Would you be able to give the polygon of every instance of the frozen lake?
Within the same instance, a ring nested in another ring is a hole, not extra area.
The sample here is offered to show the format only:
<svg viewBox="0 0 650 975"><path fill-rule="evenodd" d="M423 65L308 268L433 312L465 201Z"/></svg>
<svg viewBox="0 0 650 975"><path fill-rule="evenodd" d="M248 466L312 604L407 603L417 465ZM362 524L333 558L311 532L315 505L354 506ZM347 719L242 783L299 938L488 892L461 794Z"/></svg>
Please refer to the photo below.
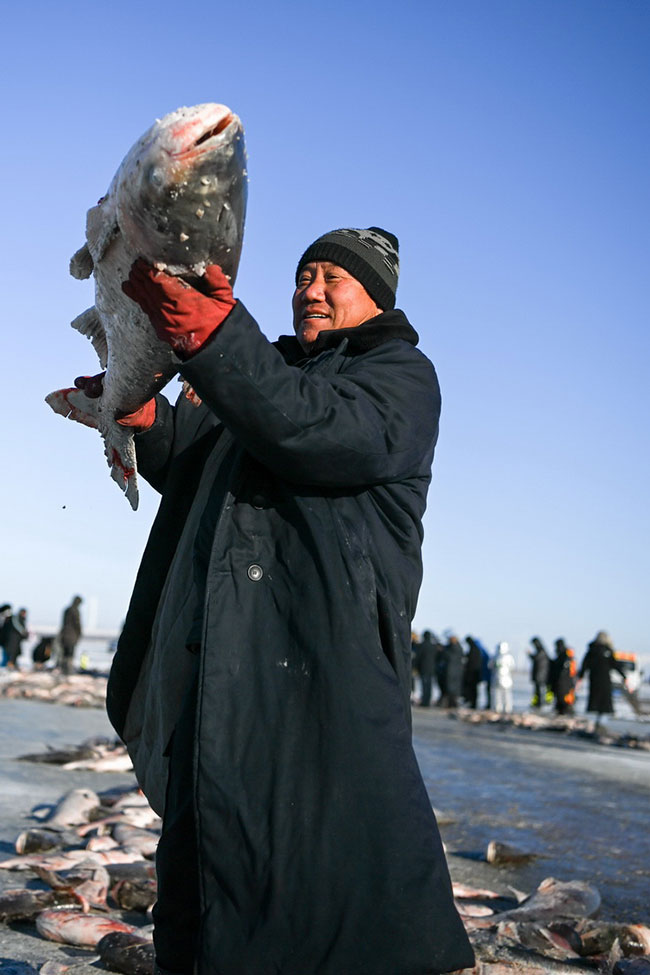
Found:
<svg viewBox="0 0 650 975"><path fill-rule="evenodd" d="M596 885L603 899L603 917L621 921L650 922L650 832L647 827L650 792L650 752L611 747L554 733L459 721L439 709L414 709L414 748L434 807L454 820L440 826L454 878L504 891L508 885L530 892L546 876L563 880L581 879ZM10 854L17 834L30 823L30 811L40 803L54 803L65 791L83 785L98 791L134 782L129 773L70 772L55 766L16 762L17 755L44 750L46 746L76 745L90 736L114 735L103 710L73 708L33 701L0 699L0 853ZM539 856L531 864L505 870L483 862L488 841L497 839ZM626 702L617 700L617 716L610 721L613 730L631 729L645 737L650 736L650 723L636 720ZM525 675L519 675L515 695L516 710L526 710L530 700L530 685ZM90 666L106 670L111 658L105 647L93 649ZM23 883L23 876L0 872L1 886ZM584 688L579 696L577 713L584 713Z"/></svg>

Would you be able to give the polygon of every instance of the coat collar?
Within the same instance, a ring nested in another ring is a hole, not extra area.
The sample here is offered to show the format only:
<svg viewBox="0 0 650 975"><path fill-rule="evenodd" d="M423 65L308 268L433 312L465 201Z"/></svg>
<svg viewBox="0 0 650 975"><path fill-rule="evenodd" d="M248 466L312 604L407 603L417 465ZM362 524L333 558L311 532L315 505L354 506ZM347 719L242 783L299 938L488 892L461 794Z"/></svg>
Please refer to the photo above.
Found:
<svg viewBox="0 0 650 975"><path fill-rule="evenodd" d="M416 346L420 338L402 310L396 309L381 314L354 328L321 331L309 352L305 353L295 337L287 335L280 336L275 344L279 349L288 363L292 364L303 358L312 357L324 351L338 347L343 341L347 340L343 351L344 355L353 355L368 351L392 339L400 339Z"/></svg>

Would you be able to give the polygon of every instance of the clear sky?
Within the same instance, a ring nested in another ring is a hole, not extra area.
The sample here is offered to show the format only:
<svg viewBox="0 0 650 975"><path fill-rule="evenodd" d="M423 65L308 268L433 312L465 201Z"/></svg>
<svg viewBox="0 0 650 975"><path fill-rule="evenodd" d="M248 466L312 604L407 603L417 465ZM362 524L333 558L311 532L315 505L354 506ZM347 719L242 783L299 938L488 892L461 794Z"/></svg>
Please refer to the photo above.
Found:
<svg viewBox="0 0 650 975"><path fill-rule="evenodd" d="M608 628L617 646L650 657L649 404L649 201L650 5L644 0L337 0L322 4L259 0L193 5L176 2L42 2L8 3L3 10L1 203L2 335L0 409L2 436L0 600L28 607L32 623L54 624L74 593L83 594L86 624L119 628L158 500L146 484L135 514L109 477L99 436L52 413L42 400L48 392L98 368L93 348L68 323L93 302L92 285L68 275L68 259L84 240L85 212L104 193L125 152L155 119L180 106L210 101L227 103L244 121L249 158L249 206L241 266L235 289L271 340L289 330L294 264L308 242L338 226L384 226L399 236L402 269L397 301L421 335L421 347L437 366L443 394L443 415L425 526L425 575L414 627L476 635L489 646L506 639L522 661L529 637L565 638L580 654L598 629Z"/></svg>

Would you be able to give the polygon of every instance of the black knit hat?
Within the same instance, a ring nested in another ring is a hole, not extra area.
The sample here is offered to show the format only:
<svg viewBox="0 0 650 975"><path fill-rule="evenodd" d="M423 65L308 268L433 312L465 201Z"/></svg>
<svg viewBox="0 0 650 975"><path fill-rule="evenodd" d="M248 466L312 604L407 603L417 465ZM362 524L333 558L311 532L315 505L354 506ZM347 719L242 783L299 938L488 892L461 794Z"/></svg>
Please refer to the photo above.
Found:
<svg viewBox="0 0 650 975"><path fill-rule="evenodd" d="M377 305L384 311L394 308L399 271L398 240L394 235L378 227L372 227L365 229L338 229L323 235L308 247L301 257L296 270L296 284L301 269L305 264L315 261L330 261L342 267L360 282Z"/></svg>

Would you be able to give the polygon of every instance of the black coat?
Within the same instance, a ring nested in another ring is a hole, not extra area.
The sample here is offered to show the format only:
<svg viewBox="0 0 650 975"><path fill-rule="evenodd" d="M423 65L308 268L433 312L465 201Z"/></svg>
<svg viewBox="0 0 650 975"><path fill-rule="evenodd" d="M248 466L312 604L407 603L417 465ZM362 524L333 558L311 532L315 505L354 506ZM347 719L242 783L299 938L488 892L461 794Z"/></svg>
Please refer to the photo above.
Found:
<svg viewBox="0 0 650 975"><path fill-rule="evenodd" d="M481 651L475 642L468 640L468 651L465 657L464 663L463 683L471 687L482 681L483 661Z"/></svg>
<svg viewBox="0 0 650 975"><path fill-rule="evenodd" d="M453 698L459 698L462 693L464 660L462 647L460 642L454 642L450 641L445 645L444 652L446 660L445 675L445 690L448 695Z"/></svg>
<svg viewBox="0 0 650 975"><path fill-rule="evenodd" d="M180 708L189 670L183 643L195 613L191 551L205 505L218 505L204 608L195 751L195 793L203 915L198 971L264 975L389 975L446 971L472 965L472 951L453 903L449 876L431 806L412 750L410 729L411 623L421 579L421 528L440 405L434 369L414 346L418 338L401 312L389 312L355 329L321 334L308 358L292 337L272 347L240 303L206 346L180 369L204 402L197 410L182 398L174 411L160 396L155 427L137 438L139 469L163 494L113 665L108 688L109 717L129 746L144 791L161 807L163 752Z"/></svg>
<svg viewBox="0 0 650 975"><path fill-rule="evenodd" d="M549 678L550 664L550 659L546 651L541 648L536 648L535 652L530 655L532 663L531 666L531 680L535 683L542 685L546 684Z"/></svg>
<svg viewBox="0 0 650 975"><path fill-rule="evenodd" d="M612 649L607 645L594 641L589 645L578 675L580 679L589 672L589 691L587 711L605 714L613 712L611 671L616 670L625 679L625 671L621 664L616 661Z"/></svg>
<svg viewBox="0 0 650 975"><path fill-rule="evenodd" d="M431 637L423 637L421 641L416 647L416 666L420 676L426 678L430 678L434 676L436 671L436 663L440 647Z"/></svg>
<svg viewBox="0 0 650 975"><path fill-rule="evenodd" d="M62 645L66 648L74 649L80 638L82 633L80 610L77 603L74 602L64 610L61 630L59 636Z"/></svg>
<svg viewBox="0 0 650 975"><path fill-rule="evenodd" d="M2 644L5 650L8 662L15 664L22 651L22 643L27 639L29 634L27 629L26 622L17 614L7 618L3 626L2 633Z"/></svg>

